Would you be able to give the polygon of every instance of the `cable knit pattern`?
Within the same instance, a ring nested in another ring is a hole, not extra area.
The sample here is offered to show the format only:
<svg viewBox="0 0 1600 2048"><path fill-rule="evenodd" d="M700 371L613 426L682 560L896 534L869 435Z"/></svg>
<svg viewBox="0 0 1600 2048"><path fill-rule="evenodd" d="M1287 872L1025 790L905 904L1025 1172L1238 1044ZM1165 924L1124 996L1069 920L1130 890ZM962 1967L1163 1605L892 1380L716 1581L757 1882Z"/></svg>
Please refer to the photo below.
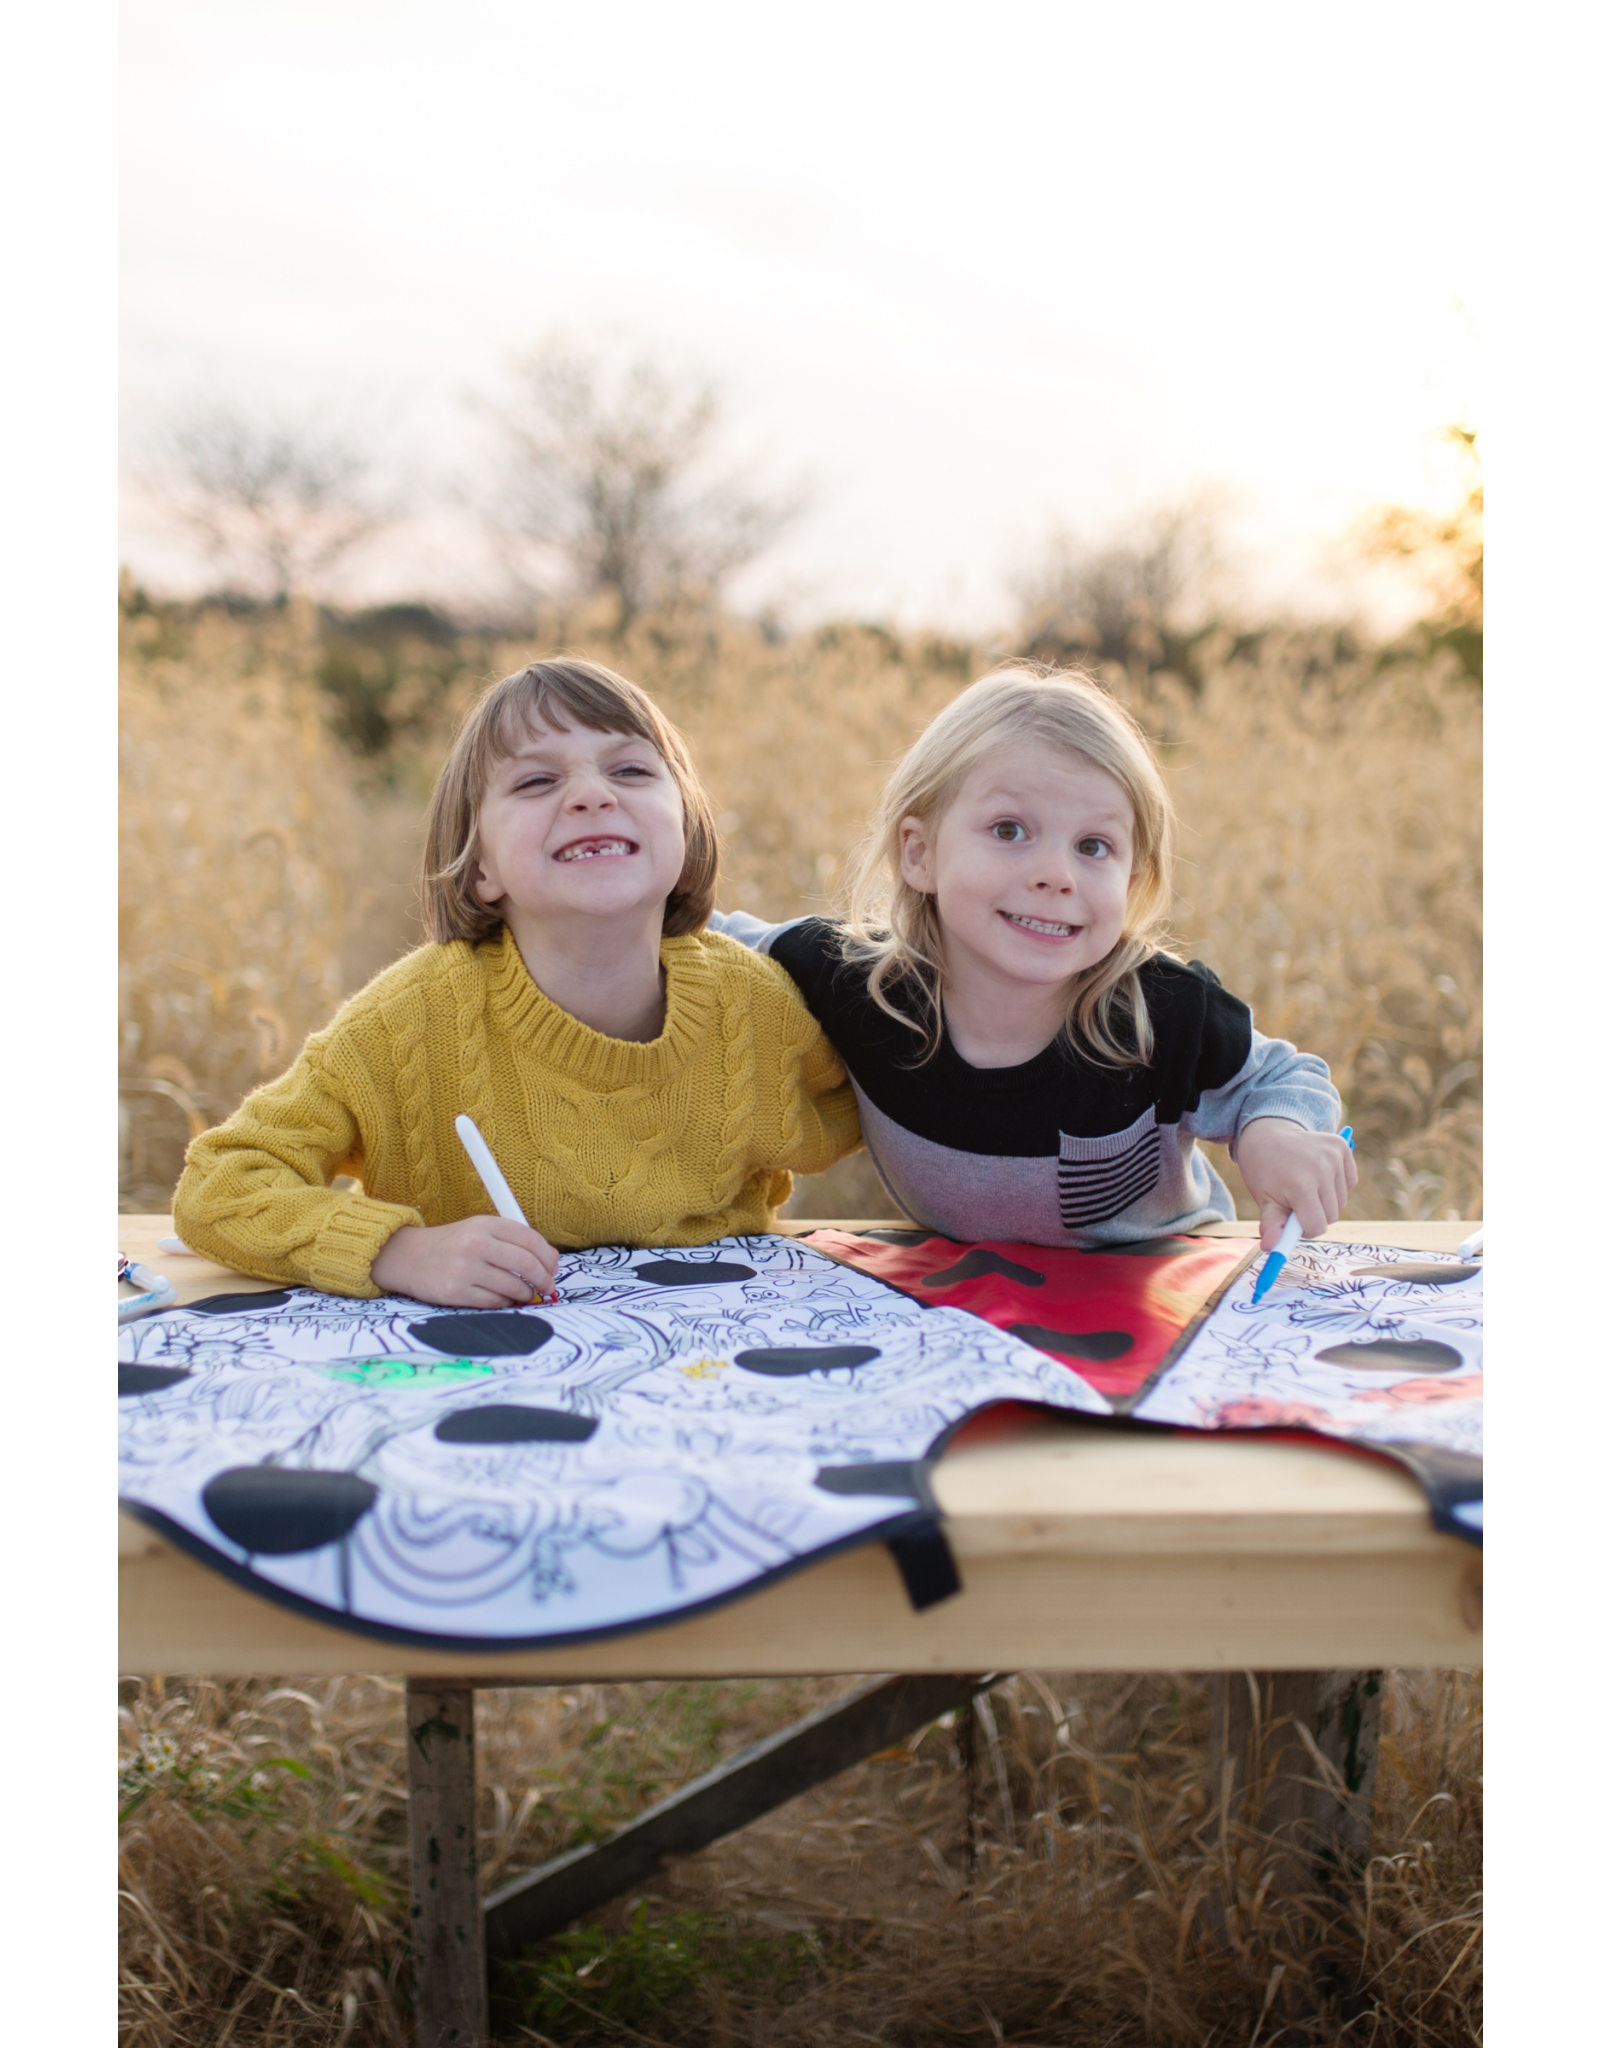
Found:
<svg viewBox="0 0 1600 2048"><path fill-rule="evenodd" d="M749 1007L729 1002L722 1012L723 1062L723 1143L717 1160L713 1198L719 1207L731 1200L741 1180L753 1121L752 1091L755 1069L755 1054Z"/></svg>
<svg viewBox="0 0 1600 2048"><path fill-rule="evenodd" d="M406 1003L394 1036L397 1095L410 1185L415 1191L415 1203L426 1213L438 1207L440 1194L437 1169L425 1127L427 1111L427 1012L423 1002Z"/></svg>
<svg viewBox="0 0 1600 2048"><path fill-rule="evenodd" d="M853 1094L843 1067L780 966L714 934L662 942L668 996L662 1035L645 1045L603 1037L551 1003L532 981L508 932L487 943L424 946L378 977L310 1040L290 1072L253 1094L227 1123L193 1142L174 1206L179 1232L194 1249L263 1278L371 1297L370 1261L396 1228L492 1211L452 1126L463 1109L477 1121L531 1222L561 1249L604 1243L686 1245L768 1228L796 1173L818 1173L860 1143ZM360 1179L359 1191L329 1186L344 1173Z"/></svg>
<svg viewBox="0 0 1600 2048"><path fill-rule="evenodd" d="M786 1015L784 1022L783 1055L781 1073L781 1100L783 1104L783 1121L781 1131L781 1142L785 1159L796 1142L799 1134L798 1100L805 1083L801 1065L812 1046L810 1034L800 1028L797 1019Z"/></svg>
<svg viewBox="0 0 1600 2048"><path fill-rule="evenodd" d="M464 941L454 942L448 950L459 955L448 972L455 1003L456 1041L458 1048L461 1111L472 1117L493 1152L498 1139L488 1101L489 1089L485 987L481 974L475 970L471 947Z"/></svg>

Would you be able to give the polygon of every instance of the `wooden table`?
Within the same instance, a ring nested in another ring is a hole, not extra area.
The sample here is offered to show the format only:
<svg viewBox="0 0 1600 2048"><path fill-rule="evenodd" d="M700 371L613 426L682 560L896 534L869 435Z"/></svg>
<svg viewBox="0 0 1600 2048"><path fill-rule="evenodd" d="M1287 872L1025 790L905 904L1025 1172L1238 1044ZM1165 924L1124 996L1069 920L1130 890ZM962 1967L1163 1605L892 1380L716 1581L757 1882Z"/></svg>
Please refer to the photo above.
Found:
<svg viewBox="0 0 1600 2048"><path fill-rule="evenodd" d="M466 1783L434 1781L416 1756L413 1828L436 1828L470 1791L470 1688L596 1680L868 1672L959 1673L1015 1669L1316 1673L1323 1697L1331 1674L1480 1662L1481 1557L1461 1541L1434 1531L1421 1488L1399 1468L1310 1442L1109 1431L1063 1415L1021 1441L953 1449L933 1478L964 1590L918 1615L883 1545L869 1542L710 1614L585 1647L469 1656L389 1647L296 1614L229 1582L126 1515L120 1519L121 1668L129 1672L233 1675L340 1674L402 1656L417 1706L413 1732L466 1707ZM204 1260L158 1254L170 1217L119 1217L119 1249L168 1274L180 1300L265 1286ZM422 1999L421 2048L472 2041L482 2025L481 1993L451 1987L469 1963L436 1954L433 1973L447 2000ZM1418 1250L1453 1250L1471 1223L1338 1225L1328 1236ZM1253 1239L1255 1225L1228 1225L1214 1233Z"/></svg>

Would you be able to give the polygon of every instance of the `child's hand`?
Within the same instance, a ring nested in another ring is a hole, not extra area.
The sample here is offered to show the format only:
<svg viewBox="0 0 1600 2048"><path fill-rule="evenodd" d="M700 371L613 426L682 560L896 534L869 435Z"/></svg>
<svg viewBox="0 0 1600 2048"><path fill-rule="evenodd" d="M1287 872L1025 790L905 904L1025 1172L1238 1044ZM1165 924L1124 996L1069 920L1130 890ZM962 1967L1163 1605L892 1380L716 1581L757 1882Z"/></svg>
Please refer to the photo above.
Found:
<svg viewBox="0 0 1600 2048"><path fill-rule="evenodd" d="M370 1269L373 1281L385 1294L404 1295L433 1305L482 1309L520 1306L553 1289L559 1255L540 1234L525 1225L496 1216L475 1216L456 1223L430 1227L406 1226L395 1232L381 1248Z"/></svg>
<svg viewBox="0 0 1600 2048"><path fill-rule="evenodd" d="M1261 1211L1260 1235L1263 1251L1271 1253L1291 1211L1297 1215L1305 1238L1314 1238L1335 1221L1359 1177L1353 1154L1344 1140L1335 1134L1313 1133L1286 1119L1262 1116L1249 1122L1234 1143L1234 1155L1246 1185Z"/></svg>

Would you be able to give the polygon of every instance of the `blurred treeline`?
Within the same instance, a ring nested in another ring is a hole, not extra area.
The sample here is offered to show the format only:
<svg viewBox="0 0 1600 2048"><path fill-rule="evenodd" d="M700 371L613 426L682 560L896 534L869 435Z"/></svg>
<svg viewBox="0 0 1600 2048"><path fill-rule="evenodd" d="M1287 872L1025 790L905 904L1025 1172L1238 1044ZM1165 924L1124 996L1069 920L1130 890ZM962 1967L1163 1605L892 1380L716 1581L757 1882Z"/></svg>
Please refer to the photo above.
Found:
<svg viewBox="0 0 1600 2048"><path fill-rule="evenodd" d="M1479 1211L1481 500L1475 484L1454 520L1395 513L1374 520L1369 545L1407 554L1431 570L1414 629L1380 643L1346 624L1238 623L1196 609L1177 520L1095 551L1058 541L1023 582L1010 631L982 642L847 620L794 633L729 612L705 580L620 592L602 579L531 607L521 629L471 627L421 604L348 612L285 593L164 602L123 579L122 1204L165 1209L187 1139L282 1067L343 996L420 938L413 881L425 794L460 715L485 682L545 652L581 651L617 667L655 694L688 737L719 808L726 855L721 903L779 917L823 907L887 765L948 698L1006 654L1086 664L1141 717L1163 751L1185 828L1174 944L1210 965L1254 1007L1258 1024L1326 1057L1345 1096L1364 1170L1355 1215L1464 1216ZM797 1214L886 1213L888 1200L860 1160L797 1192Z"/></svg>

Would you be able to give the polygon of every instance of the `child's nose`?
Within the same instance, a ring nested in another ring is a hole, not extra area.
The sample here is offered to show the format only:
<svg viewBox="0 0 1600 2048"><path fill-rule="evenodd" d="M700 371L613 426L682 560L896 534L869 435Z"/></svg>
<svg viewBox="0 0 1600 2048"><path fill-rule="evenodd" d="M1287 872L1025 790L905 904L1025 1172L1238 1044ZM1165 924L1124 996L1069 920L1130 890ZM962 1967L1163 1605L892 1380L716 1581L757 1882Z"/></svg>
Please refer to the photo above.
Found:
<svg viewBox="0 0 1600 2048"><path fill-rule="evenodd" d="M1082 856L1079 851L1079 839L1075 835L1042 835L1037 847L1038 857L1031 870L1032 886L1042 893L1069 895L1075 893L1084 877Z"/></svg>

